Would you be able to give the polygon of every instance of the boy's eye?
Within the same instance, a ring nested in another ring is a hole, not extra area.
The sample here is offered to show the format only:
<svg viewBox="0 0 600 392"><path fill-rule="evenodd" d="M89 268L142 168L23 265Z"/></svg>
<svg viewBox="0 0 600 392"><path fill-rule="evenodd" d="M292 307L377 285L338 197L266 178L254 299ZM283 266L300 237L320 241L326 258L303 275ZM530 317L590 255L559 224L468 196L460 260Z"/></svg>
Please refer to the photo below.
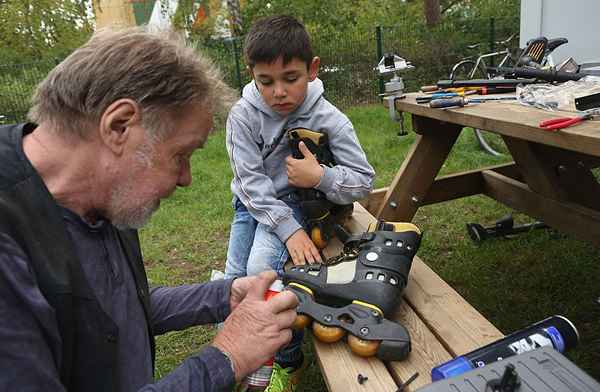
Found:
<svg viewBox="0 0 600 392"><path fill-rule="evenodd" d="M297 76L290 76L286 78L286 81L291 82L295 82L298 78Z"/></svg>
<svg viewBox="0 0 600 392"><path fill-rule="evenodd" d="M259 82L263 85L269 85L273 82L271 80L265 79L259 79Z"/></svg>

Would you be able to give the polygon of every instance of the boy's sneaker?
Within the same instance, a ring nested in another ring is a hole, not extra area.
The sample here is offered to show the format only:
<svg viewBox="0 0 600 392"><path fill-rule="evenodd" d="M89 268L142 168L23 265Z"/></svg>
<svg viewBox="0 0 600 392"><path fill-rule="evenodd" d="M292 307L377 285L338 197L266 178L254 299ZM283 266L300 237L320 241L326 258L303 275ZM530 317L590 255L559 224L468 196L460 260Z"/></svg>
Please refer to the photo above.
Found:
<svg viewBox="0 0 600 392"><path fill-rule="evenodd" d="M295 392L297 388L302 374L306 367L307 363L306 359L304 359L301 366L295 369L290 367L283 369L276 361L273 365L273 372L269 384L265 390L265 392Z"/></svg>

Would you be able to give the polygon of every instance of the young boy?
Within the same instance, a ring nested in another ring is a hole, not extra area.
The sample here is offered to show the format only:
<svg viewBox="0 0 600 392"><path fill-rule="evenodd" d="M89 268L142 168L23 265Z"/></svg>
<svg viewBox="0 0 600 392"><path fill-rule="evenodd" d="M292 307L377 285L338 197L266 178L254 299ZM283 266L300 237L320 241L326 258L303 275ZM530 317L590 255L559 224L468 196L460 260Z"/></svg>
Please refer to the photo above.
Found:
<svg viewBox="0 0 600 392"><path fill-rule="evenodd" d="M301 23L289 16L275 16L259 20L251 28L245 40L244 53L253 81L244 87L242 97L230 111L227 123L227 148L234 176L231 185L235 212L231 230L225 273L227 278L256 274L265 270L275 270L281 275L286 261L290 256L294 264L321 262L319 252L305 230L306 221L295 188L314 188L324 193L328 200L337 204L349 204L368 195L372 188L374 171L368 162L349 119L323 97L323 83L316 77L320 60L313 55L308 34ZM320 164L303 142L298 146L305 159L294 159L291 155L287 131L296 128L303 128L326 134L336 166L330 167ZM303 359L301 348L302 335L295 333L291 343L277 354L270 390L274 391L274 378L289 384L280 390L294 390L296 378Z"/></svg>

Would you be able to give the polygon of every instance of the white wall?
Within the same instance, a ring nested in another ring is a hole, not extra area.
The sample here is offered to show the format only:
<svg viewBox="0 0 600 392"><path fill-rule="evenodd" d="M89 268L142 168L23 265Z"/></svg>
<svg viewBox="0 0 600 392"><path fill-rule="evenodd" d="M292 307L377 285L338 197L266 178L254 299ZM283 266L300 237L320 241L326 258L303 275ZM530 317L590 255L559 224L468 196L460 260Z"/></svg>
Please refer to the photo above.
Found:
<svg viewBox="0 0 600 392"><path fill-rule="evenodd" d="M552 56L556 64L568 57L573 57L577 63L592 62L600 62L600 0L521 0L520 42L520 46L524 47L527 40L535 37L544 36L551 38L566 37L570 41L556 50Z"/></svg>

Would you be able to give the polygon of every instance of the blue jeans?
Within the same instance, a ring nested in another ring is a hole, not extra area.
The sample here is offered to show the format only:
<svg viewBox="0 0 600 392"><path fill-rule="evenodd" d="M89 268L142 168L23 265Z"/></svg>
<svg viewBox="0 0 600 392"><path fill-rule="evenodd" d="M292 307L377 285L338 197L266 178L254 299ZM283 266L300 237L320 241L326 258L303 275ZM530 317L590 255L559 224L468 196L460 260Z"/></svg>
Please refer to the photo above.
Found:
<svg viewBox="0 0 600 392"><path fill-rule="evenodd" d="M283 267L289 256L286 246L267 226L255 220L239 200L234 197L233 206L235 211L231 228L225 270L225 279L256 275L264 271L275 270L280 278L283 274ZM302 356L301 347L304 332L294 330L291 342L277 353L275 359L281 366L295 362ZM306 223L298 201L293 194L285 196L281 199L292 209L295 219L306 228Z"/></svg>

